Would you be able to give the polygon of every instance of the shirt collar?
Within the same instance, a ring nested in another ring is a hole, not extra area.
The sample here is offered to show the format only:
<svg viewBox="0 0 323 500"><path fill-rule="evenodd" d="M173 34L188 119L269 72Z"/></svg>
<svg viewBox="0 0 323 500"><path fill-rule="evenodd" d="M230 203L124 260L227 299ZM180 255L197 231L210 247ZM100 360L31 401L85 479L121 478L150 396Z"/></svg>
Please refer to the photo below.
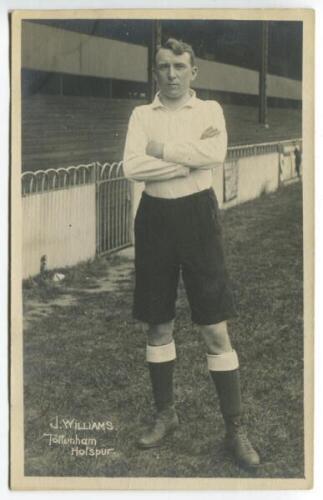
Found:
<svg viewBox="0 0 323 500"><path fill-rule="evenodd" d="M183 105L176 109L179 109L187 107L193 108L196 104L197 100L196 93L193 89L190 89L190 97ZM160 93L159 90L156 94L154 99L151 104L152 109L154 109L163 108L168 109L161 101L159 95L160 97Z"/></svg>

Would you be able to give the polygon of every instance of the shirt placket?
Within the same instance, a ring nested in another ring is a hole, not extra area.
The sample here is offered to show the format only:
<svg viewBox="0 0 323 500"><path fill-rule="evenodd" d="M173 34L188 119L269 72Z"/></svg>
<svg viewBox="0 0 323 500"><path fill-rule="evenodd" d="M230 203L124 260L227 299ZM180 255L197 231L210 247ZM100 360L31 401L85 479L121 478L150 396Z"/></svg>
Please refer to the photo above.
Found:
<svg viewBox="0 0 323 500"><path fill-rule="evenodd" d="M168 124L168 139L169 141L173 141L177 139L178 137L178 111L169 111Z"/></svg>

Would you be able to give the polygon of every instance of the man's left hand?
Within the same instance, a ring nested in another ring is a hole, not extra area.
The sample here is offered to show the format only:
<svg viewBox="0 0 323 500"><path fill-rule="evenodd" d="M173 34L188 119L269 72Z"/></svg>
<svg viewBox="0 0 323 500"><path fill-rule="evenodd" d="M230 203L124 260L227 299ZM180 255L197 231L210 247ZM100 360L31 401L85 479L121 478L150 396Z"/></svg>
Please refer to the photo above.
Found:
<svg viewBox="0 0 323 500"><path fill-rule="evenodd" d="M164 144L153 140L151 141L149 141L146 147L146 153L147 155L162 159L163 157L163 152Z"/></svg>

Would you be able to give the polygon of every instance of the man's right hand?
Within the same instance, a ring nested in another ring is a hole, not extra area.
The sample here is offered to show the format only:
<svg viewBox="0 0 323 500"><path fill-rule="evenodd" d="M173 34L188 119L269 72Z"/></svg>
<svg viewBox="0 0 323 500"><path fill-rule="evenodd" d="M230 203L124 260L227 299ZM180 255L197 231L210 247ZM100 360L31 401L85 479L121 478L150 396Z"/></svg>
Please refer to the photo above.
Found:
<svg viewBox="0 0 323 500"><path fill-rule="evenodd" d="M220 131L217 129L211 126L210 126L203 132L200 138L200 139L204 140L203 139L211 138L215 136L220 134Z"/></svg>

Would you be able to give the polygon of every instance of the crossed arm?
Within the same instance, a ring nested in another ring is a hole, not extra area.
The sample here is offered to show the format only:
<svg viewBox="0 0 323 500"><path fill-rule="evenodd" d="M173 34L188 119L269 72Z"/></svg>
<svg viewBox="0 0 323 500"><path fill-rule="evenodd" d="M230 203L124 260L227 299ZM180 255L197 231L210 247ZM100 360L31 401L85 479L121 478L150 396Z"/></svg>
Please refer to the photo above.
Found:
<svg viewBox="0 0 323 500"><path fill-rule="evenodd" d="M146 147L146 154L154 157L164 159L164 149L165 145L163 143L152 140L153 141L149 141ZM220 135L220 132L217 128L210 126L201 134L200 140L203 140L218 136ZM172 154L168 151L168 156ZM193 169L194 167L192 164L191 166ZM184 163L182 157L182 163ZM199 168L196 165L195 168ZM178 148L178 142L177 145ZM178 151L177 154L178 156Z"/></svg>
<svg viewBox="0 0 323 500"><path fill-rule="evenodd" d="M147 137L140 120L137 115L135 110L130 119L124 155L124 172L126 177L136 181L161 181L170 179L176 177L187 177L192 169L211 168L217 163L222 163L225 157L227 145L227 138L224 121L222 127L211 126L206 129L198 140L190 141L172 141L164 144L157 141L147 141Z"/></svg>

